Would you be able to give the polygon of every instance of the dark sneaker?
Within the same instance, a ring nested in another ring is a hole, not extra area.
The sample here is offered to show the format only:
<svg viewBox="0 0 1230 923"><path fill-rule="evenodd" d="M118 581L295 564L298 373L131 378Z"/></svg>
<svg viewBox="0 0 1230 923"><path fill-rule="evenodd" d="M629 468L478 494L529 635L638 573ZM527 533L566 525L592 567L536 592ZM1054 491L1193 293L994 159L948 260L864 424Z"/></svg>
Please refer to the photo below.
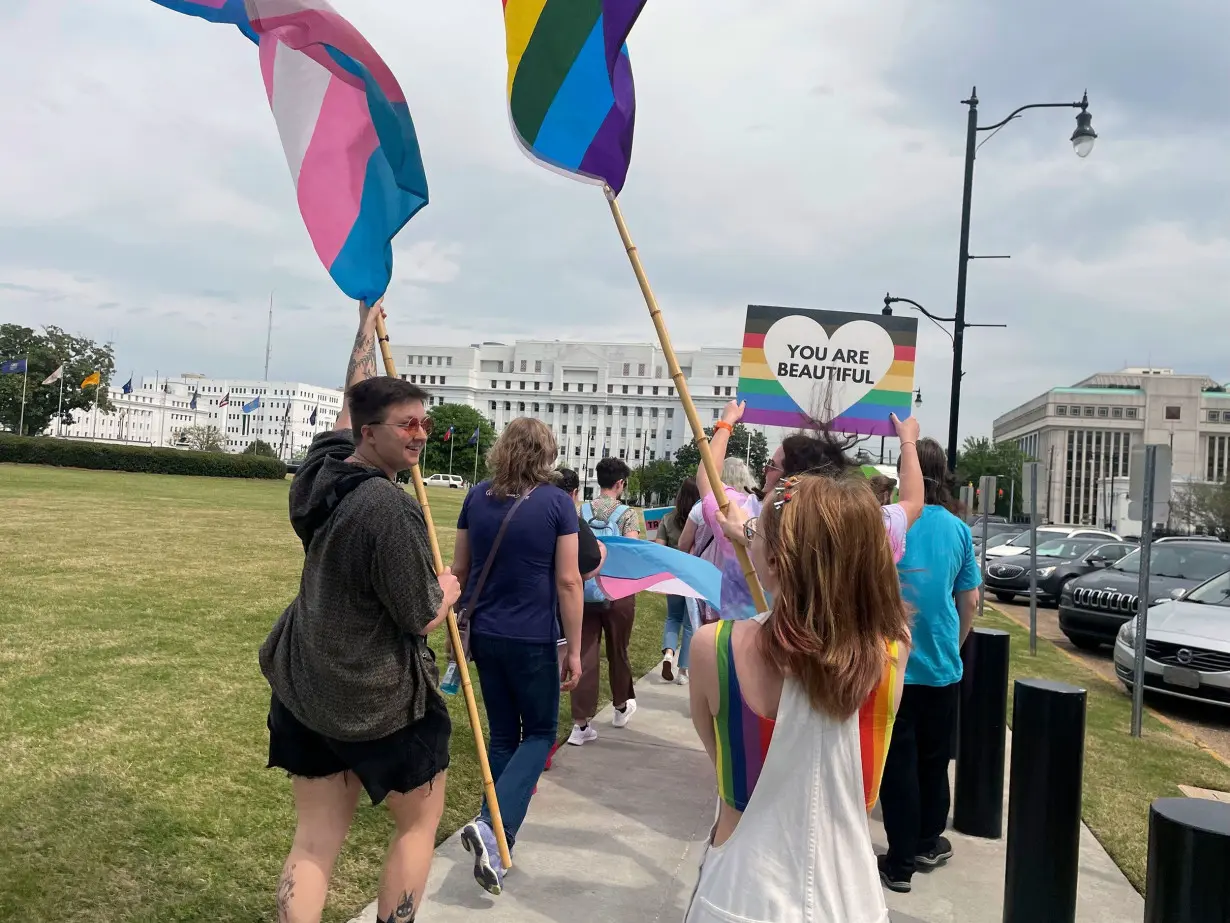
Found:
<svg viewBox="0 0 1230 923"><path fill-rule="evenodd" d="M945 837L941 836L937 838L935 846L931 849L916 856L915 861L918 866L927 869L933 869L946 863L953 855L953 848L951 842Z"/></svg>
<svg viewBox="0 0 1230 923"><path fill-rule="evenodd" d="M881 880L883 885L890 890L899 893L908 893L912 890L911 878L910 874L897 872L889 867L887 855L879 855L877 861Z"/></svg>
<svg viewBox="0 0 1230 923"><path fill-rule="evenodd" d="M462 830L461 839L464 849L474 855L474 878L485 890L494 895L499 895L502 890L503 869L494 834L490 827L480 819L466 825Z"/></svg>

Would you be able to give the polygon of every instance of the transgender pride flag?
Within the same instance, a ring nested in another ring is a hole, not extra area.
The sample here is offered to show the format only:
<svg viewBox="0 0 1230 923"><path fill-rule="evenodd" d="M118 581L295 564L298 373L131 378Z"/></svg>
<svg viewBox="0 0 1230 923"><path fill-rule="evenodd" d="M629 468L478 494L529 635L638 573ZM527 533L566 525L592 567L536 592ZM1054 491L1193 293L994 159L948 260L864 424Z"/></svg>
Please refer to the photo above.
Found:
<svg viewBox="0 0 1230 923"><path fill-rule="evenodd" d="M259 60L265 88L296 189L299 207L315 250L336 283L347 296L371 304L385 293L392 273L392 238L428 201L427 185L417 138L405 96L389 68L358 31L324 0L153 0L168 8L215 22L232 24L259 45Z"/></svg>

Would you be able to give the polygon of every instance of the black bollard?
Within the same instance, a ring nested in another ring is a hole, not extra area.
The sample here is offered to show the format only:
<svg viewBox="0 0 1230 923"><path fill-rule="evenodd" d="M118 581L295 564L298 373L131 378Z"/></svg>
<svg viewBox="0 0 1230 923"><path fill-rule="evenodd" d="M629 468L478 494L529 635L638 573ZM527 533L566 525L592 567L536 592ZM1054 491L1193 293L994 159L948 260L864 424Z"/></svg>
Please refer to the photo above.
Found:
<svg viewBox="0 0 1230 923"><path fill-rule="evenodd" d="M1145 923L1224 923L1230 919L1230 822L1230 804L1205 799L1164 798L1153 801L1150 811L1149 838L1145 908Z"/></svg>
<svg viewBox="0 0 1230 923"><path fill-rule="evenodd" d="M1003 919L1004 923L1074 923L1077 893L1086 700L1086 690L1075 686L1041 679L1017 680L1014 686L1013 733Z"/></svg>
<svg viewBox="0 0 1230 923"><path fill-rule="evenodd" d="M960 732L954 794L953 828L962 833L985 838L1002 837L1005 752L1010 636L1006 631L975 627L963 648L964 671L961 686Z"/></svg>

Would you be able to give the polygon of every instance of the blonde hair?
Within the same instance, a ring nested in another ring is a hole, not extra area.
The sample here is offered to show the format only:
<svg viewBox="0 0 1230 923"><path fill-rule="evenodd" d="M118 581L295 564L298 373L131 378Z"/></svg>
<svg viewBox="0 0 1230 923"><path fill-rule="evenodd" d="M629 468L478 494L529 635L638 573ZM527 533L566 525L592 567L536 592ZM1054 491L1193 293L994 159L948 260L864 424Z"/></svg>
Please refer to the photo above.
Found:
<svg viewBox="0 0 1230 923"><path fill-rule="evenodd" d="M866 479L859 474L841 477L804 476L768 497L758 523L780 583L771 615L760 638L764 657L801 682L813 707L845 720L856 712L882 678L889 657L886 642L909 640L909 615L901 591L879 505Z"/></svg>
<svg viewBox="0 0 1230 923"><path fill-rule="evenodd" d="M542 421L527 417L519 417L509 422L487 454L487 464L490 474L491 494L503 497L517 496L541 484L555 483L555 465L558 447L550 428Z"/></svg>
<svg viewBox="0 0 1230 923"><path fill-rule="evenodd" d="M721 473L721 480L724 485L747 493L751 493L757 490L759 486L746 463L737 457L727 457L724 461Z"/></svg>

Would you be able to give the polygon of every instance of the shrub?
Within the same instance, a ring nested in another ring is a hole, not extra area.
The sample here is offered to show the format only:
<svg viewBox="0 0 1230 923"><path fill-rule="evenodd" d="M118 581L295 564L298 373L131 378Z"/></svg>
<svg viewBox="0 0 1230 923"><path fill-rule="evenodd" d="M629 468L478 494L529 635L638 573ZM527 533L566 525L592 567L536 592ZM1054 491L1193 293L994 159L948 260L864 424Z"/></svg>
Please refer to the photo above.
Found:
<svg viewBox="0 0 1230 923"><path fill-rule="evenodd" d="M252 454L242 455L126 445L116 445L42 437L21 437L0 433L0 462L49 465L61 467L196 476L275 479L283 479L288 471L280 460Z"/></svg>

